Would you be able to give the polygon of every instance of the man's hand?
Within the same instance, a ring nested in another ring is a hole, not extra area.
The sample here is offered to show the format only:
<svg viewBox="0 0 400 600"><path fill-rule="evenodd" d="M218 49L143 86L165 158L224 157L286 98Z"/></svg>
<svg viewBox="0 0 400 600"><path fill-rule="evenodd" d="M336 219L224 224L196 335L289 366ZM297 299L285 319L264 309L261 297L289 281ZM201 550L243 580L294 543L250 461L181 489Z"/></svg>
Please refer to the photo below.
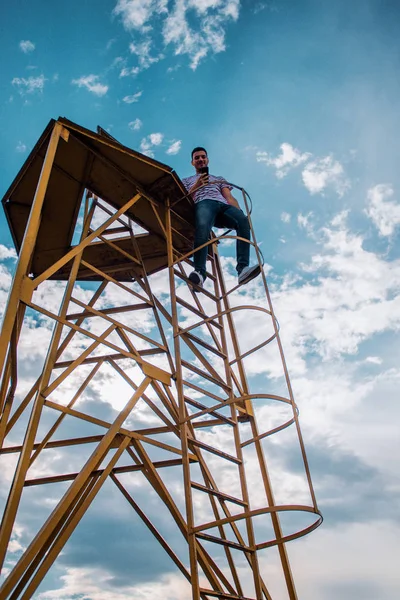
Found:
<svg viewBox="0 0 400 600"><path fill-rule="evenodd" d="M209 183L209 175L204 173L200 175L200 176L195 183L190 189L189 192L191 194L199 190L200 188Z"/></svg>

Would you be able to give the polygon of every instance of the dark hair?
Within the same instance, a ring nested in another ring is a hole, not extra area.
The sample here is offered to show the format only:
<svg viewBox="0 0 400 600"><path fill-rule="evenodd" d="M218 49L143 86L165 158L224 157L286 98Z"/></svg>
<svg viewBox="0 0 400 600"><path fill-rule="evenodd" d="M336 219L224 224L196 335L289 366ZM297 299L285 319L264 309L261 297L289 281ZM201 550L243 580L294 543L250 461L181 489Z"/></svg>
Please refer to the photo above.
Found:
<svg viewBox="0 0 400 600"><path fill-rule="evenodd" d="M205 148L201 147L197 147L193 149L191 155L192 160L193 160L193 156L195 152L202 151L204 151L206 154L207 156L207 150Z"/></svg>

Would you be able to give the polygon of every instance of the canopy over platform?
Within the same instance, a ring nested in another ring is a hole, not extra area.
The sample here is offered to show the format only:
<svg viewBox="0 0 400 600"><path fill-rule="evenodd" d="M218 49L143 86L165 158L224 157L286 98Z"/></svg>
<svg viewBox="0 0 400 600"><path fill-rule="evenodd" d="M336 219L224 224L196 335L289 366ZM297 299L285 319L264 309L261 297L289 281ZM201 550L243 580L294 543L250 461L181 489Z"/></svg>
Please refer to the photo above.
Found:
<svg viewBox="0 0 400 600"><path fill-rule="evenodd" d="M165 221L165 207L168 198L173 208L171 212L174 250L185 253L192 249L194 234L193 205L188 197L178 202L186 193L184 186L172 168L126 147L110 137L97 134L64 118L59 118L58 122L68 131L68 141L60 140L57 149L44 201L41 220L30 270L35 277L42 273L70 250L85 190L89 190L117 210L138 192L143 196L125 214L148 232L135 236L148 275L167 267L167 246L162 225ZM57 121L51 120L4 197L2 201L17 252L20 250L39 178L52 132ZM83 259L119 281L130 281L133 275L142 276L141 267L103 241L96 241L85 249ZM100 278L92 271L81 268L76 279L92 281ZM71 261L53 275L52 279L65 280L69 277ZM111 240L121 248L131 251L132 245L130 237L125 235L123 239Z"/></svg>

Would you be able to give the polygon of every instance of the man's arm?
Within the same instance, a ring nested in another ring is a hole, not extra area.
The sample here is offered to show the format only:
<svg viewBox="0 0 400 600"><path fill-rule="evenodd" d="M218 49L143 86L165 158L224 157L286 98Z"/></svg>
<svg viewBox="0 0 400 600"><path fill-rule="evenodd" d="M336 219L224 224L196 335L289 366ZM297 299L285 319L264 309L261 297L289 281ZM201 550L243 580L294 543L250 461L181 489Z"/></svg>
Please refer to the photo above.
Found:
<svg viewBox="0 0 400 600"><path fill-rule="evenodd" d="M240 210L240 206L238 202L233 196L231 193L230 189L228 187L224 187L220 190L223 196L229 204L234 206Z"/></svg>

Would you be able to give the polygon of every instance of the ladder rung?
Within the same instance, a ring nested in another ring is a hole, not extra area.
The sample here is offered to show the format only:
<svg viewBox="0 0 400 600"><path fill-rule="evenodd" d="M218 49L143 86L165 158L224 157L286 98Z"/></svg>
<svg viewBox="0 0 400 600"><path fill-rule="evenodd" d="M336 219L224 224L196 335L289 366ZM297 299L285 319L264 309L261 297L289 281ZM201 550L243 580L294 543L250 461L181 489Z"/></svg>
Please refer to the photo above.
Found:
<svg viewBox="0 0 400 600"><path fill-rule="evenodd" d="M219 591L212 590L208 590L204 588L200 588L200 593L203 594L210 596L215 597L222 600L256 600L253 598L251 598L243 596L234 595Z"/></svg>
<svg viewBox="0 0 400 600"><path fill-rule="evenodd" d="M139 303L131 305L125 305L121 307L116 307L103 309L99 309L98 312L106 315L115 314L123 312L129 312L137 310L152 308L152 304L150 303ZM84 317L86 318L98 316L89 311L81 311L83 312L68 314L65 319L72 320L78 319Z"/></svg>
<svg viewBox="0 0 400 600"><path fill-rule="evenodd" d="M235 422L231 419L223 415L216 411L208 411L208 414L215 416L220 419L224 421L228 424L232 426L235 426ZM188 403L195 407L200 409L201 411L204 410L208 410L208 407L186 396L184 396L184 400ZM191 415L191 419L196 418L196 413L195 415Z"/></svg>
<svg viewBox="0 0 400 600"><path fill-rule="evenodd" d="M193 286L193 289L197 289L211 299L216 302L220 299L215 296L215 295L211 293L207 290L205 288L197 286ZM174 273L180 278L185 281L188 285L192 286L192 282L185 276L175 269L174 268Z"/></svg>
<svg viewBox="0 0 400 600"><path fill-rule="evenodd" d="M127 359L126 355L119 353L112 353L114 354L103 355L99 355L87 358L83 360L80 364L90 364L99 362L101 360L105 361L110 360L114 360ZM148 349L138 350L138 354L141 356L146 356L159 354L167 352L164 348L150 348ZM70 360L68 361L61 361L54 364L54 369L65 368L71 365L75 360Z"/></svg>
<svg viewBox="0 0 400 600"><path fill-rule="evenodd" d="M206 389L198 386L187 380L182 380L182 383L186 386L196 391L201 393L201 395L204 395L209 397L221 403L227 400L227 398L222 398L213 393Z"/></svg>
<svg viewBox="0 0 400 600"><path fill-rule="evenodd" d="M225 546L226 546L243 551L248 552L255 552L251 548L245 545L235 542L229 540L225 540L221 538L207 534L201 533L195 533L196 537L199 538Z"/></svg>
<svg viewBox="0 0 400 600"><path fill-rule="evenodd" d="M177 303L178 303L198 316L203 319L207 319L208 318L206 314L202 311L199 310L177 296L176 299ZM213 320L210 320L209 323L220 330L224 329L223 328L219 323ZM177 335L180 335L179 331Z"/></svg>
<svg viewBox="0 0 400 600"><path fill-rule="evenodd" d="M225 422L220 420L221 419L206 419L208 420L192 422L192 426L195 428L207 428L226 424Z"/></svg>
<svg viewBox="0 0 400 600"><path fill-rule="evenodd" d="M182 360L181 362L182 366L186 368L207 379L216 385L217 385L223 388L228 391L232 388L226 384L222 379L217 379L205 371L202 370L186 361Z"/></svg>
<svg viewBox="0 0 400 600"><path fill-rule="evenodd" d="M216 490L208 488L196 482L191 481L191 487L204 492L215 496L223 500L231 502L247 508L248 504L242 500Z"/></svg>
<svg viewBox="0 0 400 600"><path fill-rule="evenodd" d="M189 442L190 443L199 447L216 455L231 461L237 464L241 464L242 462L241 460L236 457L233 456L223 452L198 440L194 439L190 439Z"/></svg>
<svg viewBox="0 0 400 600"><path fill-rule="evenodd" d="M212 346L197 336L196 336L191 333L188 332L182 335L186 336L193 341L199 344L211 352L215 354L221 358L227 358L227 355L216 348Z"/></svg>

